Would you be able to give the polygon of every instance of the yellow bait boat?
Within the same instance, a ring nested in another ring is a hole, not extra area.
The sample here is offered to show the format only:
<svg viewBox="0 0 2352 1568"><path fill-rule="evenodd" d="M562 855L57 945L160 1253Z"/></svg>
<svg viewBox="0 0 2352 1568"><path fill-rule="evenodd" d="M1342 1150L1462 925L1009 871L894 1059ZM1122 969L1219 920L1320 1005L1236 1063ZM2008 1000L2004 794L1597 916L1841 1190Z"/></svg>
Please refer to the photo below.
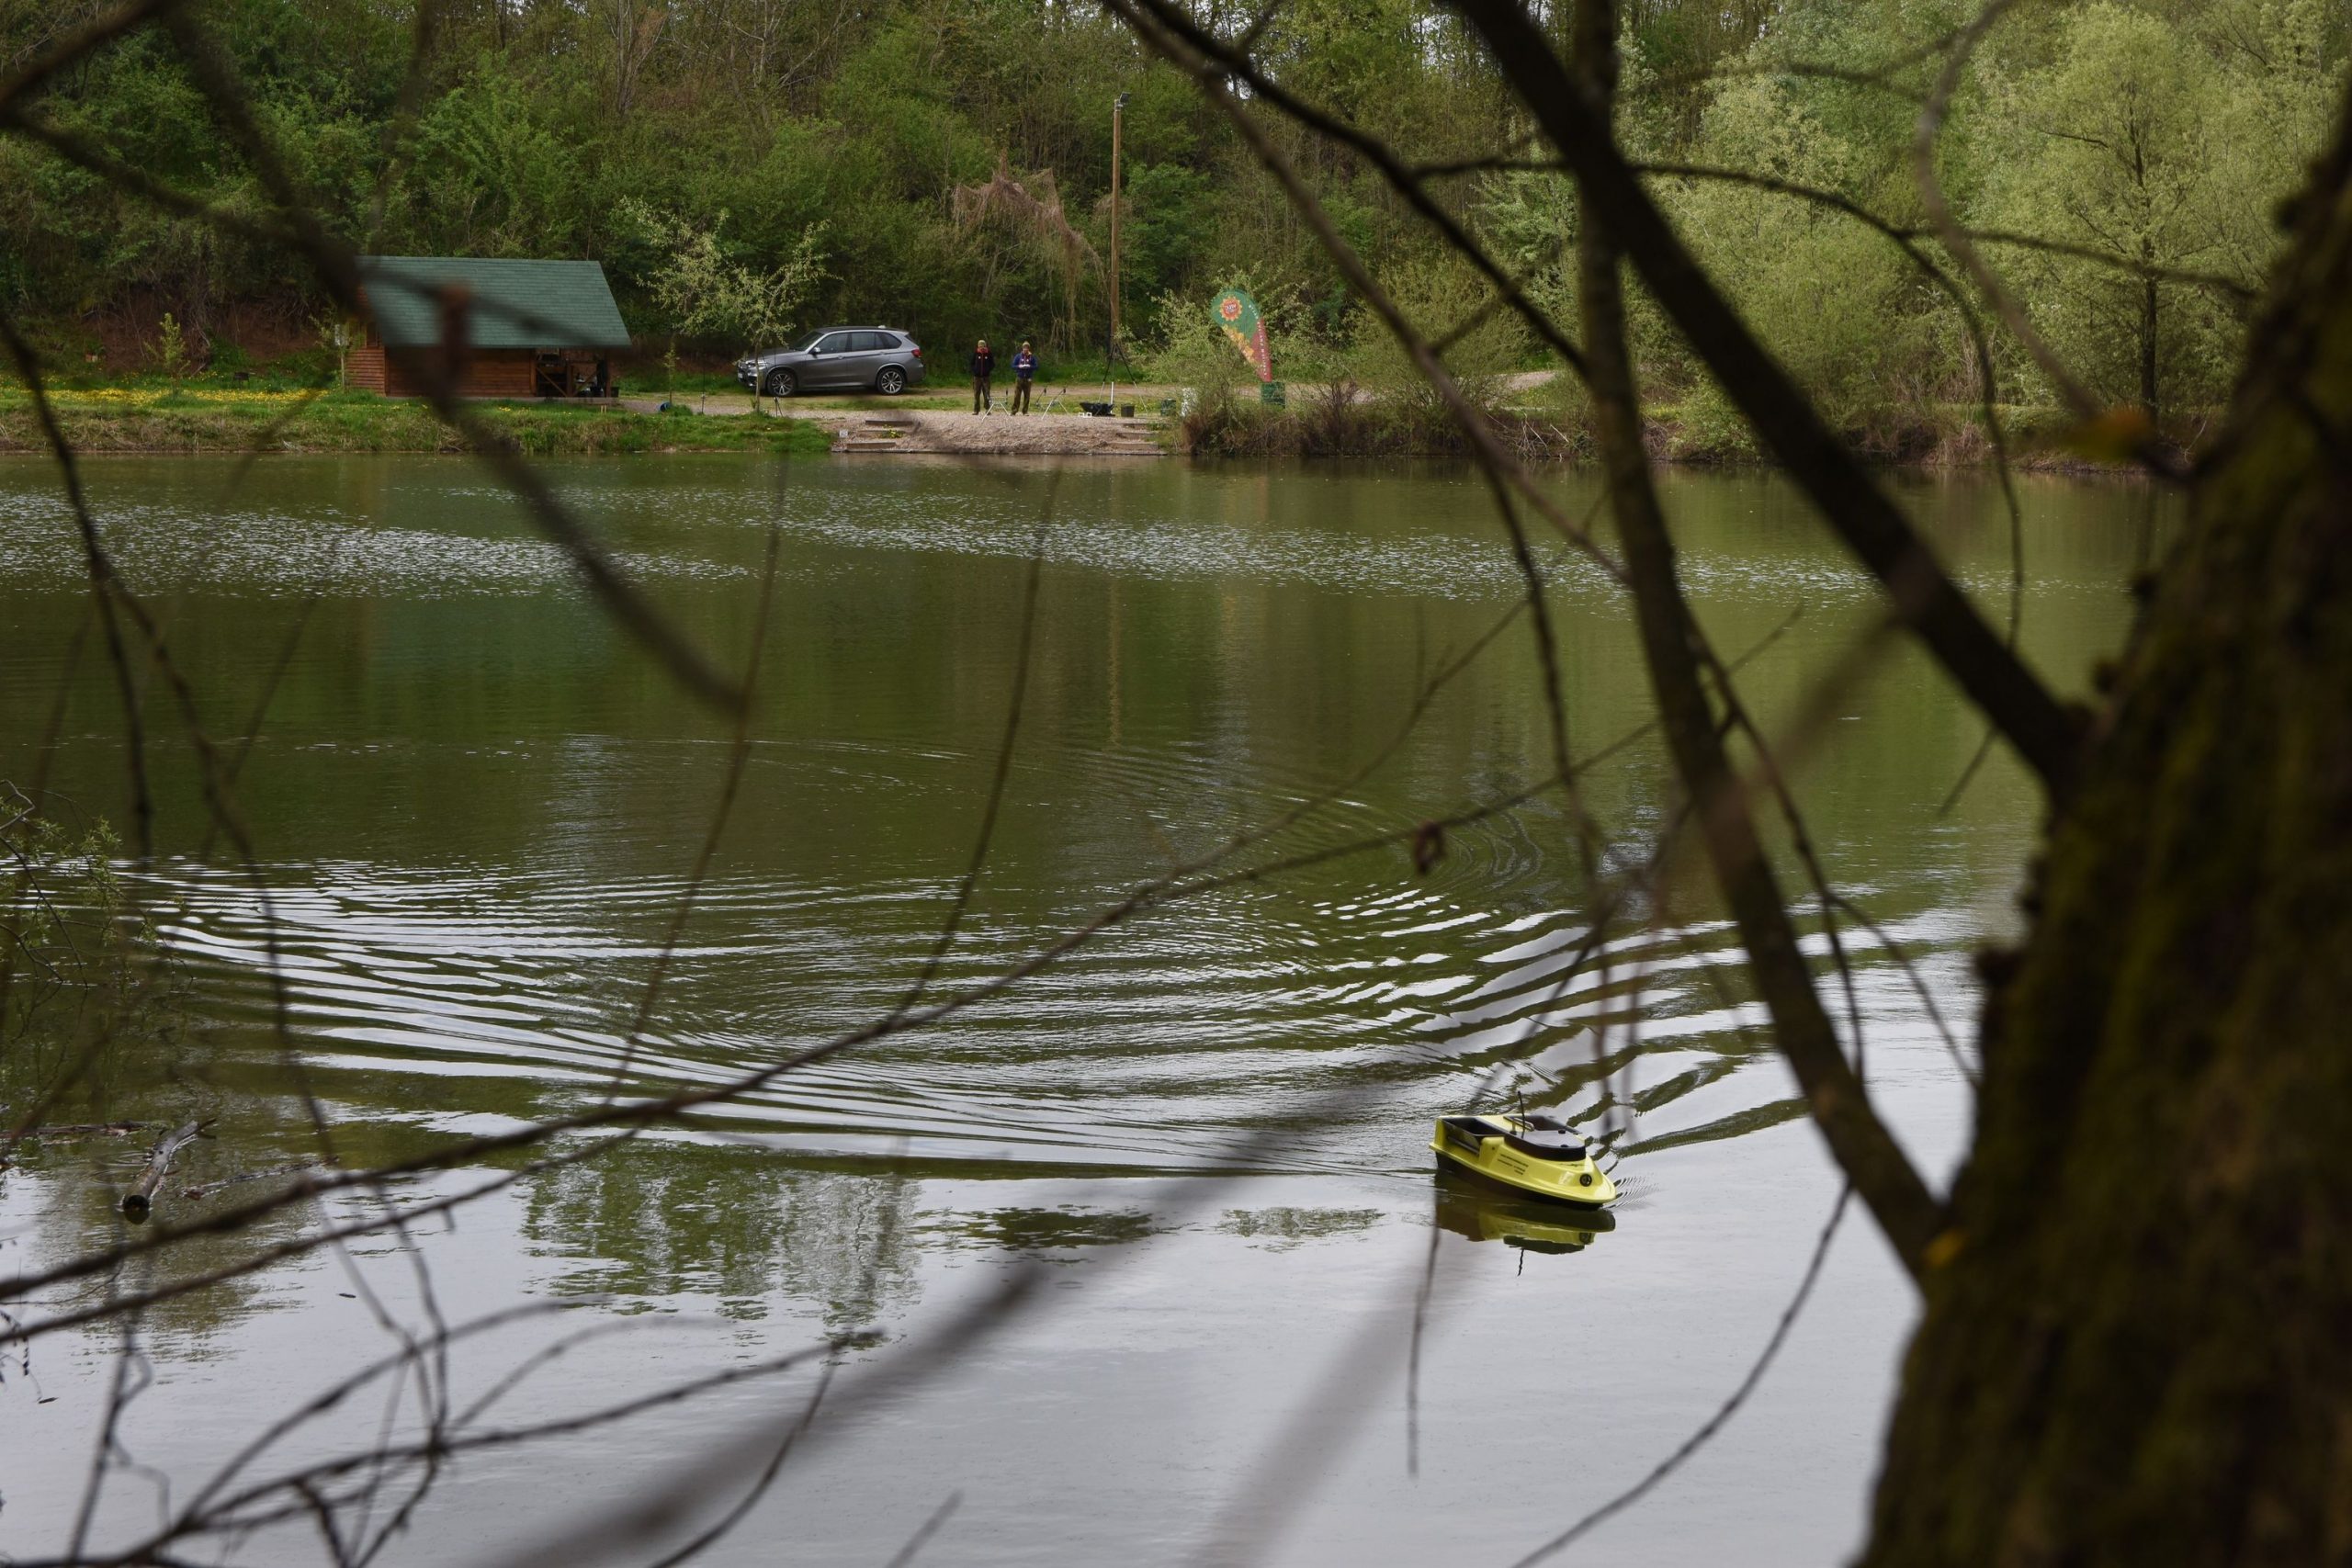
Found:
<svg viewBox="0 0 2352 1568"><path fill-rule="evenodd" d="M1614 1202L1619 1194L1609 1176L1598 1169L1588 1146L1561 1122L1547 1117L1498 1113L1439 1117L1430 1146L1442 1169L1466 1172L1516 1194L1588 1209L1599 1209Z"/></svg>

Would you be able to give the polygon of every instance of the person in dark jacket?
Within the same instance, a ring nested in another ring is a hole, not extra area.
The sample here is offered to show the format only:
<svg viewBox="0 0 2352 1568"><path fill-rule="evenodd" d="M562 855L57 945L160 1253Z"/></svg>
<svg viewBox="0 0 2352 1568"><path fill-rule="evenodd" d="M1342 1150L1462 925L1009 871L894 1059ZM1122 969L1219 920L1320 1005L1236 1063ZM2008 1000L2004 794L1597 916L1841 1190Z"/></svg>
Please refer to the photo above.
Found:
<svg viewBox="0 0 2352 1568"><path fill-rule="evenodd" d="M1011 413L1017 414L1030 412L1032 383L1037 366L1037 359L1029 342L1024 340L1012 361L1012 366L1016 380L1011 410Z"/></svg>
<svg viewBox="0 0 2352 1568"><path fill-rule="evenodd" d="M978 414L990 408L995 356L985 338L978 340L968 364L973 379L974 414Z"/></svg>

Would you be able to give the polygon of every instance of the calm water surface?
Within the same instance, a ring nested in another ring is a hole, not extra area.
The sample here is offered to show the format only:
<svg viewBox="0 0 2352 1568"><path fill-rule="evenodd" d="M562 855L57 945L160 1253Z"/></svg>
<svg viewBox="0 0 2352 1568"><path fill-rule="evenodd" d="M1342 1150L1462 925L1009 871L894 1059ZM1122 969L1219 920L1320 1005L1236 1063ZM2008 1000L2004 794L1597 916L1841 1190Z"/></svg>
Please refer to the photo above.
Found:
<svg viewBox="0 0 2352 1568"><path fill-rule="evenodd" d="M386 1328L539 1301L561 1309L467 1342L449 1377L470 1398L532 1348L592 1331L495 1406L509 1422L548 1420L854 1329L870 1330L777 1482L713 1562L881 1564L944 1498L962 1497L925 1561L1014 1564L1192 1562L1248 1549L1283 1563L1507 1562L1654 1465L1738 1382L1800 1277L1837 1183L1758 1024L1700 869L1674 866L1600 974L1566 974L1586 885L1557 801L1453 831L1425 875L1398 846L1329 857L1146 913L1009 993L939 1025L841 1056L602 1159L523 1179L416 1239L312 1257L170 1304L147 1324L145 1370L95 1537L127 1540L283 1409L395 1344ZM1541 680L1523 621L1463 669L1391 754L1419 687L1510 611L1519 580L1477 484L1438 468L1001 467L671 457L550 468L653 594L723 663L744 658L769 527L782 558L741 792L651 1029L632 1056L628 1022L711 817L729 741L602 618L485 476L458 459L122 460L94 467L94 493L129 577L164 610L213 735L241 735L299 627L240 785L266 885L198 859L204 826L189 754L153 692L161 855L143 886L180 953L194 1023L160 1061L124 1067L112 1112L221 1117L189 1180L264 1169L313 1147L268 1028L272 921L308 1081L347 1156L378 1160L636 1090L718 1082L888 1010L920 970L972 847L1012 687L1028 555L1042 553L1035 665L994 851L938 989L980 981L1152 878L1385 761L1246 860L1269 864L1501 798L1545 768ZM1973 946L2006 931L2037 807L2021 773L2000 756L1942 813L1981 730L1921 660L1876 654L1797 767L1818 852L1966 1032ZM1856 1214L1773 1373L1728 1431L1662 1491L1577 1549L1587 1562L1823 1563L1857 1541L1911 1300L1884 1247ZM1767 722L1788 719L1877 613L1873 591L1776 478L1672 474L1664 482L1693 599ZM388 1560L485 1563L799 1411L814 1382L805 1368L531 1450L484 1451L452 1470ZM88 810L124 819L115 707L94 647L66 661L84 605L69 522L44 466L0 465L0 775L25 779L62 690L57 785ZM1498 1080L1577 1118L1607 1144L1627 1195L1610 1231L1548 1228L1432 1183L1426 1123ZM2126 581L2162 523L2142 491L2027 483L2025 647L2069 691L2122 636ZM115 1342L46 1340L0 1381L0 1552L55 1553L80 1502ZM1968 1088L1903 969L1853 934L1871 1081L1917 1159L1948 1173L1970 1125ZM0 1269L29 1269L105 1239L139 1146L58 1144L0 1177ZM1595 568L1563 553L1554 593L1571 740L1581 754L1624 737L1647 713L1625 604ZM1914 482L1903 496L1966 585L2000 613L2008 526L1990 485ZM1646 854L1670 806L1661 755L1636 739L1587 778L1616 866ZM288 1442L288 1462L345 1448L413 1414L378 1389ZM925 1352L986 1292L1043 1262L1030 1307L941 1359ZM1416 1475L1408 1467L1406 1347L1434 1236ZM315 1537L263 1529L230 1554L242 1563L319 1561ZM501 1176L483 1168L415 1184L424 1198ZM169 1206L187 1219L254 1188Z"/></svg>

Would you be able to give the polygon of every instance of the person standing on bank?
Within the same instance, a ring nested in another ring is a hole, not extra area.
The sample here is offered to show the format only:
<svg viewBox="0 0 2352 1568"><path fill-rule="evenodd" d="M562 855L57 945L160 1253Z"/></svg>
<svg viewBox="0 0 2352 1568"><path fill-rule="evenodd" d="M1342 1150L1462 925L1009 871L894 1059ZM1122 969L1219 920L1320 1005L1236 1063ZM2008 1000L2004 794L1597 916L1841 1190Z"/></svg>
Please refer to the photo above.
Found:
<svg viewBox="0 0 2352 1568"><path fill-rule="evenodd" d="M1032 382L1037 367L1037 359L1029 342L1024 339L1013 358L1012 366L1016 380L1011 410L1011 413L1017 414L1030 412Z"/></svg>
<svg viewBox="0 0 2352 1568"><path fill-rule="evenodd" d="M995 356L985 338L979 340L968 364L973 379L974 414L978 414L990 408Z"/></svg>

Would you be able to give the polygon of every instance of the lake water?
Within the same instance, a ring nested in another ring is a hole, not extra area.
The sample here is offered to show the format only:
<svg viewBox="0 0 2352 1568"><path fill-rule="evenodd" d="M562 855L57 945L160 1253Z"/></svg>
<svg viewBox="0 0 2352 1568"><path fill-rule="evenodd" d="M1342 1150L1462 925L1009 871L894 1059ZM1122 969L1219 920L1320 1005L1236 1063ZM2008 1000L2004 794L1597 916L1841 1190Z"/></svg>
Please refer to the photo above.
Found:
<svg viewBox="0 0 2352 1568"><path fill-rule="evenodd" d="M930 1027L843 1054L594 1159L531 1173L444 1217L173 1301L146 1318L94 1542L131 1543L280 1414L434 1322L547 1307L461 1341L439 1373L459 1404L561 1339L467 1430L554 1421L731 1368L746 1376L620 1424L464 1453L440 1473L380 1561L443 1564L655 1559L745 1494L818 1382L815 1366L747 1375L824 1334L863 1333L769 1489L708 1562L881 1564L953 1497L921 1561L956 1564L1509 1562L1653 1467L1739 1382L1801 1278L1838 1185L1752 1008L1702 865L1671 861L1599 973L1566 973L1589 890L1556 796L1451 831L1425 873L1402 844L1350 845L1510 795L1547 766L1541 680L1523 617L1459 671L1396 744L1421 684L1510 612L1520 582L1481 486L1448 467L1024 466L681 457L549 467L549 477L715 660L741 664L771 528L781 558L740 795L643 1043L626 1050L629 1021L713 816L730 740L593 608L486 473L459 459L117 460L91 468L95 499L128 576L163 613L211 734L233 741L277 683L238 787L263 876L211 856L187 734L150 681L159 858L136 881L179 953L189 1026L108 1070L107 1115L220 1118L181 1174L209 1183L313 1154L307 1090L345 1159L384 1160L631 1092L718 1082L889 1011L920 973L972 851L1005 722L1032 551L1040 557L1033 666L991 855L933 996L981 982L1154 878L1303 805L1302 819L1230 863L1275 869L1138 915L1014 988ZM1974 948L2007 932L2039 808L2021 770L1998 754L1945 812L1982 728L1918 656L1875 653L1793 763L1817 851L1973 1045ZM1912 1299L1887 1251L1856 1209L1770 1375L1713 1444L1568 1557L1658 1565L1832 1562L1858 1541ZM1694 603L1768 727L1786 725L1879 612L1876 592L1777 477L1676 473L1662 479ZM25 781L62 689L54 786L84 810L126 821L117 707L94 639L66 666L85 604L71 524L46 465L0 464L0 776ZM2026 480L2024 645L2047 680L2076 693L2127 625L2126 581L2165 522L2143 489ZM40 1339L0 1374L0 1553L54 1556L72 1535L116 1363L114 1334ZM1485 1094L1559 1108L1602 1141L1626 1194L1608 1230L1541 1223L1432 1180L1428 1123ZM1917 1159L1940 1180L1966 1143L1970 1090L1905 969L1849 929L1874 1095ZM143 1139L34 1146L0 1179L0 1274L107 1242ZM1570 742L1588 755L1640 726L1647 699L1623 599L1551 541ZM1897 481L1903 501L1996 619L2007 584L2008 525L1996 488L1978 479ZM1586 776L1611 871L1640 865L1672 810L1663 757L1638 738ZM252 1480L410 1429L418 1381L374 1382L262 1455ZM331 1562L299 1507L294 1520L180 1549L189 1561ZM632 1529L612 1508L683 1476L704 1488L695 1517ZM513 1158L401 1185L400 1202L459 1193L522 1169ZM266 1189L251 1182L161 1209L187 1221ZM300 1068L271 1030L274 942ZM1430 1280L1411 1437L1406 1370L1426 1269ZM377 1212L351 1193L321 1206L345 1221ZM1562 475L1560 501L1582 515L1589 481ZM1017 1311L973 1310L1020 1280ZM97 1300L85 1286L18 1315ZM172 1269L232 1258L211 1241Z"/></svg>

